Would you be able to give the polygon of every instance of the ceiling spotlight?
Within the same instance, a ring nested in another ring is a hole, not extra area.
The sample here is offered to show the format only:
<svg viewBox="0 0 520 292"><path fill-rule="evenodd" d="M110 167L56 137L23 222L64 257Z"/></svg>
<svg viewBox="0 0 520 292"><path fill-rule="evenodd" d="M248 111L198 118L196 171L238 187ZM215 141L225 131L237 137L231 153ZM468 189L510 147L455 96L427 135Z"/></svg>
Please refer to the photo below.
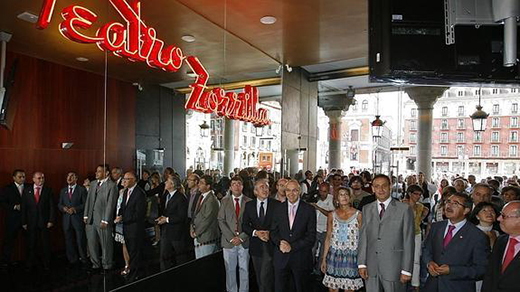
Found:
<svg viewBox="0 0 520 292"><path fill-rule="evenodd" d="M20 19L34 24L35 23L38 21L38 16L35 15L29 12L24 12L20 14L16 17Z"/></svg>
<svg viewBox="0 0 520 292"><path fill-rule="evenodd" d="M283 66L281 63L276 70L275 69L276 74L280 74L281 70L282 70Z"/></svg>
<svg viewBox="0 0 520 292"><path fill-rule="evenodd" d="M180 38L184 41L190 43L195 42L195 40L196 40L194 36L190 35L184 35Z"/></svg>
<svg viewBox="0 0 520 292"><path fill-rule="evenodd" d="M260 19L260 22L265 25L271 25L275 23L277 19L273 16L265 16Z"/></svg>
<svg viewBox="0 0 520 292"><path fill-rule="evenodd" d="M88 58L82 57L77 57L76 60L82 62L87 62L90 60Z"/></svg>
<svg viewBox="0 0 520 292"><path fill-rule="evenodd" d="M292 72L292 67L288 64L285 65L287 70L289 73Z"/></svg>

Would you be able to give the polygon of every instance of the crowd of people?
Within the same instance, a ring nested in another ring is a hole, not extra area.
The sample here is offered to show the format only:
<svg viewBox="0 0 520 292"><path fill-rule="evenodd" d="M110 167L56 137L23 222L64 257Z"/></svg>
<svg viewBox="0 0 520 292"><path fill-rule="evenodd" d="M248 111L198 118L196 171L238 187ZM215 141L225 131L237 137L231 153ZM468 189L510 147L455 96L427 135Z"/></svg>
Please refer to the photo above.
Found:
<svg viewBox="0 0 520 292"><path fill-rule="evenodd" d="M443 177L434 182L422 173L405 177L399 176L373 175L367 171L345 174L339 169L300 172L292 178L254 169L237 169L228 175L222 175L217 171L188 169L185 180L171 168L166 168L162 174L145 170L138 177L134 172L99 164L92 179L86 178L79 185L77 172L69 172L56 204L53 192L45 183L44 172L33 172L31 184L26 183L24 170L13 171L13 182L2 190L0 201L6 208L5 227L2 251L2 265L9 268L14 243L20 234L24 233L26 245L25 266L28 272L37 267L49 272L51 259L50 232L61 212L67 259L71 265L88 266L89 273L104 273L116 269L117 255L121 254L124 265L119 272L131 282L143 276L143 248L148 241L159 249L160 269L164 270L222 250L226 274L226 291L249 291L250 260L260 292L309 291L311 279L317 279L331 291L374 291L519 292L520 285L516 278L520 275L520 190L518 177L489 177L477 182L475 175ZM41 265L36 262L36 252L41 253Z"/></svg>

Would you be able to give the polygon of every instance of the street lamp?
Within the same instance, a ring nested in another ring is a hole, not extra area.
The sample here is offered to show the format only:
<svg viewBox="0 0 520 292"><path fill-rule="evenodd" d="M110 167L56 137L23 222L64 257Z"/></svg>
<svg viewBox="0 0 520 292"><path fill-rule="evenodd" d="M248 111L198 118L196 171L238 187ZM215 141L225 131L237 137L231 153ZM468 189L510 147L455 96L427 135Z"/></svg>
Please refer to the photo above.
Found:
<svg viewBox="0 0 520 292"><path fill-rule="evenodd" d="M487 117L488 119L489 114L482 110L481 101L481 89L479 89L479 103L476 107L477 110L469 117L472 119L473 126L473 130L477 132L481 132L485 131L487 122Z"/></svg>
<svg viewBox="0 0 520 292"><path fill-rule="evenodd" d="M204 121L202 122L204 123L199 125L200 129L201 138L202 137L208 137L209 135L209 128L210 128L208 124L207 125L206 121Z"/></svg>
<svg viewBox="0 0 520 292"><path fill-rule="evenodd" d="M374 121L371 122L372 130L372 134L374 141L375 142L376 142L382 137L383 127L385 123L385 122L380 119L380 115L376 115L375 117L376 117Z"/></svg>

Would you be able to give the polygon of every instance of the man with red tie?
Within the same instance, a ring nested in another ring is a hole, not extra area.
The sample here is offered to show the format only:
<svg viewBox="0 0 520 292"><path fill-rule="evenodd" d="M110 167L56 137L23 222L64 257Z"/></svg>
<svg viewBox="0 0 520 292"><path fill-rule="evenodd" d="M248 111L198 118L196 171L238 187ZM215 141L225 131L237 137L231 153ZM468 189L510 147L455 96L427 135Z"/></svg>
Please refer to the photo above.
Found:
<svg viewBox="0 0 520 292"><path fill-rule="evenodd" d="M498 219L502 230L507 234L502 235L497 239L492 253L490 257L486 274L484 278L482 289L483 292L515 292L520 291L520 230L520 201L512 201L505 205Z"/></svg>
<svg viewBox="0 0 520 292"><path fill-rule="evenodd" d="M86 265L87 261L85 227L83 220L83 212L87 195L86 189L82 186L77 184L78 177L75 172L69 172L67 175L67 186L61 190L59 199L58 208L63 214L62 218L63 222L62 226L64 231L66 247L66 254L70 264L76 264L79 260Z"/></svg>
<svg viewBox="0 0 520 292"><path fill-rule="evenodd" d="M434 223L424 243L423 258L423 262L427 267L429 274L425 286L421 291L428 292L474 292L476 288L476 281L482 278L486 270L487 260L489 253L489 240L485 233L466 220L466 216L470 213L473 202L465 193L457 193L446 199L445 214L448 219L440 222Z"/></svg>
<svg viewBox="0 0 520 292"><path fill-rule="evenodd" d="M26 270L30 270L34 265L35 251L38 241L41 244L43 257L43 266L45 271L50 270L50 230L53 226L55 212L55 208L52 191L50 188L44 185L44 174L41 172L35 172L33 176L33 184L25 188L22 196L21 207L21 216L22 226L27 232Z"/></svg>

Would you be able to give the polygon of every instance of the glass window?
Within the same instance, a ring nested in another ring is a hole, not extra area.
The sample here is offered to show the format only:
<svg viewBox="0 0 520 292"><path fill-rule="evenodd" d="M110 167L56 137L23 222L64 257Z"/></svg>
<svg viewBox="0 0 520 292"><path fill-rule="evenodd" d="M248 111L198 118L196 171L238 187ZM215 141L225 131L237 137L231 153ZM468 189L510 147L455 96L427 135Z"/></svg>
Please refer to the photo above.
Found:
<svg viewBox="0 0 520 292"><path fill-rule="evenodd" d="M256 145L256 138L255 137L251 137L251 146L253 149Z"/></svg>
<svg viewBox="0 0 520 292"><path fill-rule="evenodd" d="M243 132L247 132L247 123L245 122L241 122L242 124L242 130Z"/></svg>
<svg viewBox="0 0 520 292"><path fill-rule="evenodd" d="M457 94L457 96L461 97L464 96L464 92L462 91L458 91Z"/></svg>
<svg viewBox="0 0 520 292"><path fill-rule="evenodd" d="M443 130L447 130L448 128L448 121L447 119L443 119L441 122L441 129Z"/></svg>
<svg viewBox="0 0 520 292"><path fill-rule="evenodd" d="M510 145L509 150L509 155L515 157L518 155L518 146L516 145Z"/></svg>
<svg viewBox="0 0 520 292"><path fill-rule="evenodd" d="M499 156L499 146L497 145L492 145L491 148L491 156Z"/></svg>
<svg viewBox="0 0 520 292"><path fill-rule="evenodd" d="M465 127L465 119L458 119L457 122L457 128L460 129L464 129Z"/></svg>
<svg viewBox="0 0 520 292"><path fill-rule="evenodd" d="M482 132L478 131L475 131L474 134L474 142L481 142L482 140Z"/></svg>
<svg viewBox="0 0 520 292"><path fill-rule="evenodd" d="M518 127L518 117L511 117L510 122L510 126L511 128L515 128Z"/></svg>
<svg viewBox="0 0 520 292"><path fill-rule="evenodd" d="M479 145L475 145L473 149L473 152L474 156L481 156L481 146Z"/></svg>
<svg viewBox="0 0 520 292"><path fill-rule="evenodd" d="M464 116L465 111L464 106L459 106L458 109L458 115L460 116Z"/></svg>
<svg viewBox="0 0 520 292"><path fill-rule="evenodd" d="M448 108L449 107L445 106L443 107L442 108L442 116L447 116L448 114Z"/></svg>
<svg viewBox="0 0 520 292"><path fill-rule="evenodd" d="M359 130L355 129L356 130L351 130L351 141L359 141Z"/></svg>
<svg viewBox="0 0 520 292"><path fill-rule="evenodd" d="M500 118L494 117L496 118L492 118L492 126L493 128L497 128L500 127Z"/></svg>
<svg viewBox="0 0 520 292"><path fill-rule="evenodd" d="M516 88L512 88L511 91L511 93L516 93L517 91L517 89Z"/></svg>
<svg viewBox="0 0 520 292"><path fill-rule="evenodd" d="M510 134L510 142L518 142L518 132L516 131L511 131Z"/></svg>
<svg viewBox="0 0 520 292"><path fill-rule="evenodd" d="M411 120L410 123L410 129L412 130L416 130L417 128L417 120Z"/></svg>
<svg viewBox="0 0 520 292"><path fill-rule="evenodd" d="M243 136L243 146L246 147L247 147L248 141L247 136Z"/></svg>
<svg viewBox="0 0 520 292"><path fill-rule="evenodd" d="M480 89L476 89L475 92L474 96L475 95L477 96L480 95L481 90Z"/></svg>
<svg viewBox="0 0 520 292"><path fill-rule="evenodd" d="M417 109L416 108L412 108L411 111L411 117L417 117Z"/></svg>
<svg viewBox="0 0 520 292"><path fill-rule="evenodd" d="M512 103L511 109L511 113L515 113L514 114L518 113L518 103Z"/></svg>
<svg viewBox="0 0 520 292"><path fill-rule="evenodd" d="M416 143L416 133L410 133L410 143Z"/></svg>
<svg viewBox="0 0 520 292"><path fill-rule="evenodd" d="M494 104L493 107L493 114L499 114L499 109L500 111L499 104Z"/></svg>
<svg viewBox="0 0 520 292"><path fill-rule="evenodd" d="M448 147L443 145L442 147L441 145L441 156L447 156L448 152Z"/></svg>
<svg viewBox="0 0 520 292"><path fill-rule="evenodd" d="M416 147L414 146L410 146L409 149L410 155L416 155Z"/></svg>
<svg viewBox="0 0 520 292"><path fill-rule="evenodd" d="M460 156L464 156L464 146L460 145L458 145L457 148L457 156L462 157Z"/></svg>
<svg viewBox="0 0 520 292"><path fill-rule="evenodd" d="M498 94L499 92L500 91L496 88L495 88L493 89L492 90L492 94Z"/></svg>
<svg viewBox="0 0 520 292"><path fill-rule="evenodd" d="M499 133L498 131L494 131L493 133L492 131L491 142L499 142Z"/></svg>
<svg viewBox="0 0 520 292"><path fill-rule="evenodd" d="M362 105L362 111L367 111L368 109L368 102L367 100L363 100Z"/></svg>
<svg viewBox="0 0 520 292"><path fill-rule="evenodd" d="M459 143L463 143L464 141L464 133L462 132L458 132L457 135L457 142Z"/></svg>
<svg viewBox="0 0 520 292"><path fill-rule="evenodd" d="M441 133L441 143L447 143L448 141L448 133Z"/></svg>

